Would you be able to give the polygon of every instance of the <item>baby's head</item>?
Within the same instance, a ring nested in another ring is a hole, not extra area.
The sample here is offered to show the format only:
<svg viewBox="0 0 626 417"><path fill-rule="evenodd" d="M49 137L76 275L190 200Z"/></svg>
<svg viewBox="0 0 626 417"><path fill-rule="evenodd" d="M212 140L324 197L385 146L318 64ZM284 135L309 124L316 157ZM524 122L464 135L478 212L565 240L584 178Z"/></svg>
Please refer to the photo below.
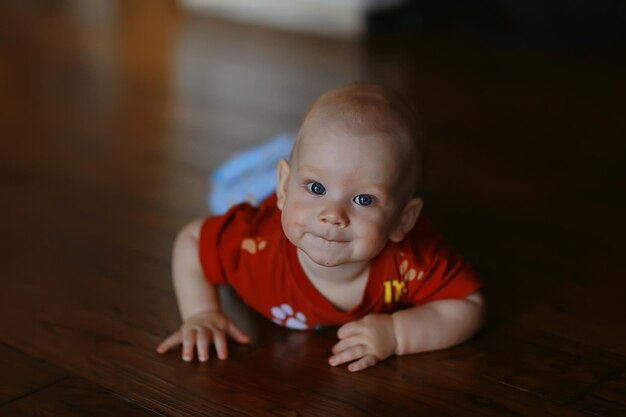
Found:
<svg viewBox="0 0 626 417"><path fill-rule="evenodd" d="M289 162L282 160L278 168L278 206L282 211L282 223L285 234L296 247L316 264L331 267L353 262L366 262L375 257L389 240L399 242L413 228L422 206L422 200L414 196L419 176L422 137L417 115L403 98L393 91L377 85L357 83L344 86L323 94L313 104L307 113L297 136Z"/></svg>

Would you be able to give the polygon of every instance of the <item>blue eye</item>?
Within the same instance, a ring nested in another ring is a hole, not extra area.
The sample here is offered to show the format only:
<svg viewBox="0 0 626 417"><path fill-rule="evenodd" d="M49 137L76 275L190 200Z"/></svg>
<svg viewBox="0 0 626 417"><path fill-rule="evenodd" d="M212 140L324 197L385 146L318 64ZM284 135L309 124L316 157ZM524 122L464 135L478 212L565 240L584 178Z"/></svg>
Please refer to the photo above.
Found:
<svg viewBox="0 0 626 417"><path fill-rule="evenodd" d="M374 203L373 202L373 198L369 195L362 194L355 197L353 201L357 204L363 206L369 206Z"/></svg>
<svg viewBox="0 0 626 417"><path fill-rule="evenodd" d="M321 195L325 193L325 190L324 186L319 183L316 182L312 182L308 184L309 191L310 190L313 194L320 195Z"/></svg>

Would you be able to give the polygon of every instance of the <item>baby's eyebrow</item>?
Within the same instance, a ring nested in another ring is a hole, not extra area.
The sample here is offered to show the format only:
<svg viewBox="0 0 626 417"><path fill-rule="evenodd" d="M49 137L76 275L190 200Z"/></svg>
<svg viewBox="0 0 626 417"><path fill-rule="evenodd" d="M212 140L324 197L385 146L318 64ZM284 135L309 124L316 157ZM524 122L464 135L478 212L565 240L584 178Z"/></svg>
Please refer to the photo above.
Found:
<svg viewBox="0 0 626 417"><path fill-rule="evenodd" d="M321 169L318 169L313 166L305 164L297 166L298 176L303 176L319 178L323 176L325 170Z"/></svg>
<svg viewBox="0 0 626 417"><path fill-rule="evenodd" d="M387 197L390 193L386 186L375 184L371 184L373 185L367 185L363 187L365 193L362 194L372 194L378 196Z"/></svg>
<svg viewBox="0 0 626 417"><path fill-rule="evenodd" d="M310 171L315 173L319 173L324 171L319 169L318 169L311 165L307 164L300 164L299 163L298 168L300 171Z"/></svg>

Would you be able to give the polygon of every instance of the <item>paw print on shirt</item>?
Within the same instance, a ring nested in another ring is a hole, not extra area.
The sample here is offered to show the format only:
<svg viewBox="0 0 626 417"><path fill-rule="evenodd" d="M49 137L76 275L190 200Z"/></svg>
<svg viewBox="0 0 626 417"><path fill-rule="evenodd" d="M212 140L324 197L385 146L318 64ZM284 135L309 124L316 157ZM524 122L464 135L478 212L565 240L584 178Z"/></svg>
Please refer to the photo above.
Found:
<svg viewBox="0 0 626 417"><path fill-rule="evenodd" d="M241 244L241 249L242 249L253 255L258 251L262 251L267 246L267 242L261 238L252 239L254 238L244 238Z"/></svg>
<svg viewBox="0 0 626 417"><path fill-rule="evenodd" d="M399 272L404 281L408 282L417 279L419 282L423 277L425 271L419 271L419 274L413 267L409 267L409 263L407 259L403 259L399 266ZM399 254L403 257L405 256L404 253Z"/></svg>
<svg viewBox="0 0 626 417"><path fill-rule="evenodd" d="M282 304L279 306L275 306L271 308L271 312L273 317L273 320L276 324L293 329L304 330L308 328L306 321L306 316L302 312L298 312L294 314L293 308L288 304Z"/></svg>

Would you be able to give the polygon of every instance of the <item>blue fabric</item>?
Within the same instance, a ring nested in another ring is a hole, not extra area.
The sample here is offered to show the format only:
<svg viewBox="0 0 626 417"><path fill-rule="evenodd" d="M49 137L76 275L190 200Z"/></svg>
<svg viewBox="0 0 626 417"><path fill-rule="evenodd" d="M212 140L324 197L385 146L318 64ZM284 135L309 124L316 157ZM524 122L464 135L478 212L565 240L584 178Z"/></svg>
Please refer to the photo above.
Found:
<svg viewBox="0 0 626 417"><path fill-rule="evenodd" d="M261 201L275 191L276 185L276 169L279 159L289 157L295 136L293 133L283 133L271 138L262 144L235 154L213 172L210 179L210 190L208 198L208 204L212 214L219 215L224 213L232 206L246 201L257 206Z"/></svg>

